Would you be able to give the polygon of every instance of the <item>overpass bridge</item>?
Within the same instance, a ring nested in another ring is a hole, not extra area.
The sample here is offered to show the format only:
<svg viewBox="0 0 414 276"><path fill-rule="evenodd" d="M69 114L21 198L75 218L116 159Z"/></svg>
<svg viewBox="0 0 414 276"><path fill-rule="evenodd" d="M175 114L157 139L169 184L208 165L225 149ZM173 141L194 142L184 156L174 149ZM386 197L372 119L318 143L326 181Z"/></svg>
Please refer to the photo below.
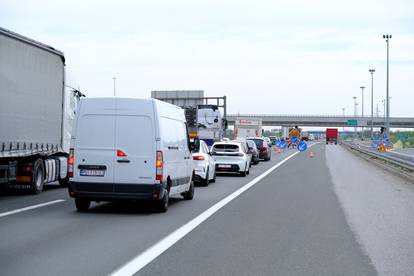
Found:
<svg viewBox="0 0 414 276"><path fill-rule="evenodd" d="M356 121L358 127L369 127L371 124L371 117L363 117L331 115L281 115L259 114L231 114L227 115L228 125L234 125L236 119L239 118L255 120L253 119L262 119L262 126L292 126L296 125L300 126L319 127L349 127L349 121ZM390 117L390 124L391 128L414 128L414 117ZM373 117L373 127L380 127L385 125L385 117Z"/></svg>

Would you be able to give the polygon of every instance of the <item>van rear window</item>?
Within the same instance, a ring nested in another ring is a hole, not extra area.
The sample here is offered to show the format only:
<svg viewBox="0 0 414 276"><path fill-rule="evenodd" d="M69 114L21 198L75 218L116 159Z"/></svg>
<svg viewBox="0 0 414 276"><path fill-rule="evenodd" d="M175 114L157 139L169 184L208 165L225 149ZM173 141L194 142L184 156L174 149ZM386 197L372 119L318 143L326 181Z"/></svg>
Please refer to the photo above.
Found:
<svg viewBox="0 0 414 276"><path fill-rule="evenodd" d="M213 151L220 152L237 152L239 151L239 147L240 146L236 145L219 144L214 146Z"/></svg>

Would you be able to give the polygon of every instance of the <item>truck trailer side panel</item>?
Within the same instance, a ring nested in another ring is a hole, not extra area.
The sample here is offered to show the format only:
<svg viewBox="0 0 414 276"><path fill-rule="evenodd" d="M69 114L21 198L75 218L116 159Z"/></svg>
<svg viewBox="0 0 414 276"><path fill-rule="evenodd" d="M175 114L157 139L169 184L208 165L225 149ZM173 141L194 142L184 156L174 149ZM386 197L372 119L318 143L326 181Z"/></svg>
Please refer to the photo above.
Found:
<svg viewBox="0 0 414 276"><path fill-rule="evenodd" d="M30 147L45 147L50 148L55 147L62 148L62 116L64 73L64 60L62 56L25 42L6 35L0 31L0 145L5 153L9 150L15 151Z"/></svg>

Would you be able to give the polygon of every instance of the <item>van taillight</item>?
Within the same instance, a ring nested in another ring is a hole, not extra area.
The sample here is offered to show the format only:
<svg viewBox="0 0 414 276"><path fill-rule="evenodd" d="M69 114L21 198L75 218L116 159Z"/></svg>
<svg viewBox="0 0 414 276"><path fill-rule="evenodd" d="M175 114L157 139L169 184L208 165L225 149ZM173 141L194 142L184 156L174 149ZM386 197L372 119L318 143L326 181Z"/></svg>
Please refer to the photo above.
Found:
<svg viewBox="0 0 414 276"><path fill-rule="evenodd" d="M74 148L70 148L69 154L68 167L68 175L69 177L73 177L74 173L73 174L74 162Z"/></svg>
<svg viewBox="0 0 414 276"><path fill-rule="evenodd" d="M162 151L157 151L156 154L156 180L162 181L163 179L163 156Z"/></svg>

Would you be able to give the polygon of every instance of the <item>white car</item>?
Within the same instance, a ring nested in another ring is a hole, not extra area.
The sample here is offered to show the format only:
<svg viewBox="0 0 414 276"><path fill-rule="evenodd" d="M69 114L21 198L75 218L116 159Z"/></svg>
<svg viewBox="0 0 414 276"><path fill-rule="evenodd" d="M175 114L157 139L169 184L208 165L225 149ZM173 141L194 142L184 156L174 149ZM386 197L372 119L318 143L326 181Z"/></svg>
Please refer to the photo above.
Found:
<svg viewBox="0 0 414 276"><path fill-rule="evenodd" d="M198 146L190 143L188 136L184 110L177 106L153 99L101 98L82 98L78 109L72 134L69 164L69 195L75 199L75 205L79 211L85 211L89 208L91 201L108 201L149 199L155 202L159 211L163 212L167 211L170 195L181 195L186 199L191 200L194 194L194 184L192 179L194 170L191 152Z"/></svg>
<svg viewBox="0 0 414 276"><path fill-rule="evenodd" d="M197 152L193 152L194 171L195 175L194 176L194 180L200 183L205 186L208 186L209 182L215 182L216 178L216 174L215 163L213 158L210 154L210 150L205 142L201 140L199 149Z"/></svg>
<svg viewBox="0 0 414 276"><path fill-rule="evenodd" d="M217 142L213 144L211 150L211 154L214 158L215 163L217 172L229 172L238 173L242 176L246 176L249 173L251 158L246 147L242 143L238 142Z"/></svg>

